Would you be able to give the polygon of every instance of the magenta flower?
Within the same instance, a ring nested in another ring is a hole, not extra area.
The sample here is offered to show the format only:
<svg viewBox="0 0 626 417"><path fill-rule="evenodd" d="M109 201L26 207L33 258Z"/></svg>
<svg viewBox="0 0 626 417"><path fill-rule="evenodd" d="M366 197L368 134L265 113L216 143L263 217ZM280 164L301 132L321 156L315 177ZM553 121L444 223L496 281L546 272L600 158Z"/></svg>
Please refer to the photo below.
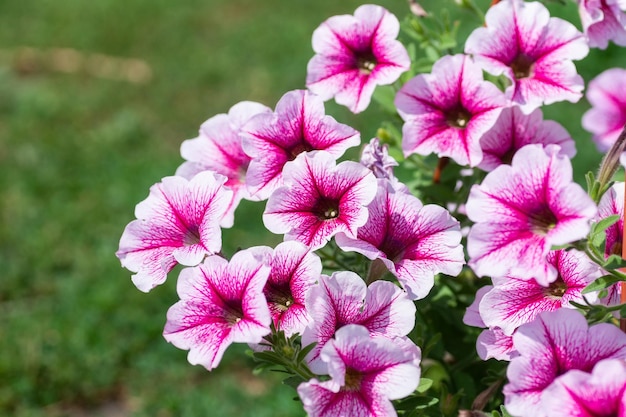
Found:
<svg viewBox="0 0 626 417"><path fill-rule="evenodd" d="M497 327L501 328L505 334L510 335L521 325L534 320L536 316L545 311L554 311L561 308L574 308L569 301L584 303L582 291L585 287L596 279L603 275L602 270L594 263L590 261L584 253L574 250L566 251L561 250L548 252L547 260L557 271L557 279L545 288L534 280L519 279L510 275L503 278L493 278L494 288L483 296L479 309L481 317L487 326L492 328ZM597 301L597 294L592 293L585 296L588 302L593 303Z"/></svg>
<svg viewBox="0 0 626 417"><path fill-rule="evenodd" d="M508 383L503 390L507 410L513 415L525 416L536 415L542 411L538 406L543 392L558 377L571 370L579 370L590 373L595 364L604 359L626 359L626 335L615 325L603 323L589 327L583 315L576 310L560 309L553 312L542 313L535 320L520 327L513 337L514 346L521 355L512 359L507 370Z"/></svg>
<svg viewBox="0 0 626 417"><path fill-rule="evenodd" d="M546 415L552 417L598 417L607 416L626 417L626 361L618 359L607 359L598 362L594 367L591 374L577 370L571 370L558 378L544 391L541 397L541 408L545 410Z"/></svg>
<svg viewBox="0 0 626 417"><path fill-rule="evenodd" d="M391 417L397 415L390 400L400 399L409 395L418 387L420 378L419 358L394 344L392 340L382 337L371 337L367 329L358 325L347 325L336 332L335 339L328 342L322 352L322 358L327 364L331 380L321 382L316 379L300 384L297 390L309 417L345 417L350 416L373 417Z"/></svg>
<svg viewBox="0 0 626 417"><path fill-rule="evenodd" d="M483 158L479 140L495 123L506 102L504 95L491 83L483 80L482 70L468 57L463 55L441 57L434 65L431 74L422 74L408 81L396 95L395 104L404 121L402 146L405 156L415 153L426 155L434 152L438 155L451 157L460 165L477 166Z"/></svg>
<svg viewBox="0 0 626 417"><path fill-rule="evenodd" d="M376 85L390 84L397 80L401 74L410 68L410 59L404 46L396 40L400 27L397 18L382 7L375 5L364 5L356 9L354 16L342 15L329 18L314 31L312 41L313 49L316 55L308 62L306 86L325 101L335 96L336 103L347 106L353 113L359 113L368 107Z"/></svg>
<svg viewBox="0 0 626 417"><path fill-rule="evenodd" d="M346 271L334 273L331 277L322 275L317 286L312 287L306 298L306 305L312 320L302 335L302 345L305 346L315 342L317 343L307 358L312 371L319 374L325 373L325 366L320 357L320 353L325 344L334 336L336 330L348 324L359 324L365 326L372 335L380 335L390 338L402 337L407 335L412 329L415 323L415 305L400 288L388 281L377 281L367 287L364 281L355 273Z"/></svg>
<svg viewBox="0 0 626 417"><path fill-rule="evenodd" d="M577 0L582 24L590 47L595 47L601 49L606 49L609 41L613 41L617 45L622 46L626 46L626 12L626 3L622 0Z"/></svg>
<svg viewBox="0 0 626 417"><path fill-rule="evenodd" d="M168 272L178 263L188 266L198 265L205 256L219 252L221 248L221 234L220 223L227 210L232 199L232 191L224 187L226 177L207 170L199 174L189 181L181 177L167 177L151 187L149 197L136 206L135 213L137 219L127 225L120 240L119 249L116 254L123 266L136 274L132 276L133 283L142 291L147 292L165 281Z"/></svg>
<svg viewBox="0 0 626 417"><path fill-rule="evenodd" d="M250 119L242 129L243 149L252 159L248 169L246 182L252 195L264 200L278 187L282 185L282 173L285 163L294 160L300 153L316 150L325 150L337 160L347 149L360 143L360 133L349 126L339 123L330 116L325 115L324 104L320 98L304 90L296 90L287 93L277 102L275 113L261 113Z"/></svg>
<svg viewBox="0 0 626 417"><path fill-rule="evenodd" d="M486 27L475 29L468 38L465 45L465 53L473 55L475 61L488 72L495 75L505 75L513 84L506 89L507 96L513 101L521 105L526 112L543 105L565 100L576 102L581 98L584 82L572 61L584 58L589 50L585 37L570 22L557 18L551 18L548 9L539 2L524 2L520 0L504 0L489 9L486 15Z"/></svg>
<svg viewBox="0 0 626 417"><path fill-rule="evenodd" d="M593 134L593 140L600 151L605 153L616 142L619 135L626 124L626 69L618 68L613 68L603 72L589 82L586 98L592 106L583 116L582 121L583 128Z"/></svg>
<svg viewBox="0 0 626 417"><path fill-rule="evenodd" d="M559 145L561 154L571 158L576 154L575 143L565 128L557 122L543 119L542 111L538 108L528 115L524 114L518 106L512 106L503 110L494 127L481 138L480 143L483 153L483 158L478 167L486 171L490 171L502 164L510 164L513 157L517 150L528 144L540 144L544 146L551 144Z"/></svg>
<svg viewBox="0 0 626 417"><path fill-rule="evenodd" d="M264 224L271 232L279 234L286 233L285 240L297 240L314 249L322 248L330 238L341 231L355 237L358 228L367 221L368 212L366 207L376 195L376 178L367 168L355 162L346 161L336 165L334 158L325 151L301 155L284 167L284 186L278 189L269 197L263 217Z"/></svg>
<svg viewBox="0 0 626 417"><path fill-rule="evenodd" d="M176 288L181 300L168 309L167 320L163 334L166 340L181 349L189 350L188 359L191 364L201 364L209 370L217 367L227 347L232 343L260 343L263 336L270 333L271 316L263 293L263 289L270 273L270 265L271 249L264 247L257 247L237 252L229 262L218 256L210 256L198 267L182 269Z"/></svg>
<svg viewBox="0 0 626 417"><path fill-rule="evenodd" d="M526 145L513 156L512 165L501 165L487 175L482 184L473 186L466 206L468 217L475 223L469 233L467 249L470 259L469 264L479 276L496 276L513 275L521 279L534 279L544 287L557 279L557 270L545 259L552 246L566 244L585 237L590 229L589 223L596 213L596 206L582 188L572 181L572 167L568 158L559 155L559 146L550 145L544 149L541 145Z"/></svg>
<svg viewBox="0 0 626 417"><path fill-rule="evenodd" d="M379 179L377 196L368 207L369 215L367 223L358 229L356 239L341 233L336 236L337 245L345 251L355 251L372 260L380 259L389 271L396 276L411 299L425 298L434 284L434 276L439 273L457 276L465 263L459 223L442 207L435 205L422 205L419 199L408 193L395 191L390 181Z"/></svg>
<svg viewBox="0 0 626 417"><path fill-rule="evenodd" d="M318 280L322 271L322 264L320 258L309 250L307 246L294 241L280 243L274 250L272 261L272 270L264 289L264 293L267 300L275 327L285 332L288 337L296 333L301 333L309 322L310 318L305 307L305 298L308 291Z"/></svg>
<svg viewBox="0 0 626 417"><path fill-rule="evenodd" d="M209 119L202 124L198 137L184 141L181 146L181 155L186 160L177 170L175 174L190 179L201 171L212 170L227 177L226 186L233 190L233 197L226 214L222 219L221 227L232 227L234 219L234 212L241 199L253 199L245 186L245 178L250 159L243 151L240 135L241 127L255 114L272 112L268 107L254 102L240 102L232 107L227 114L219 114Z"/></svg>

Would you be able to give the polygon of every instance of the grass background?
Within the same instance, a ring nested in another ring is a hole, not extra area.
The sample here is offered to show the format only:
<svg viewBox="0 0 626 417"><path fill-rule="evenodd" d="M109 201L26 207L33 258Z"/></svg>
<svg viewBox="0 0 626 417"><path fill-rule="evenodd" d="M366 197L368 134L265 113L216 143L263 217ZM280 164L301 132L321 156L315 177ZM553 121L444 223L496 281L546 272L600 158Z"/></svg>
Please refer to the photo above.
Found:
<svg viewBox="0 0 626 417"><path fill-rule="evenodd" d="M242 100L256 100L272 107L284 92L303 87L307 63L311 56L310 33L328 16L352 12L361 2L352 0L189 0L182 2L159 0L101 0L89 3L83 0L1 0L0 5L0 331L0 415L27 416L303 416L293 392L271 376L253 377L243 347L230 348L221 366L211 373L187 363L186 354L163 341L161 334L167 308L177 300L174 279L146 295L136 290L114 256L123 227L133 218L134 205L147 196L150 185L171 174L181 162L178 149L183 139L194 137L201 122ZM581 181L587 169L595 169L600 157L580 125L580 117L589 105L583 101L576 105L561 103L547 108L544 115L563 123L578 142L576 179ZM261 220L262 204L243 204L237 212L237 226L224 233L225 251L230 254L237 247L278 242L263 232ZM104 77L111 58L133 58L146 62L152 77L142 84ZM577 66L587 81L607 67L626 66L623 50L612 48L603 53L595 51ZM326 112L362 131L363 139L373 137L380 114L374 108L356 116L330 102ZM50 48L74 48L83 59L74 70L61 70ZM406 3L401 0L378 1L399 16L406 14ZM575 6L550 6L577 22ZM425 8L453 7L453 2L423 1ZM461 12L466 32L472 23L470 14Z"/></svg>

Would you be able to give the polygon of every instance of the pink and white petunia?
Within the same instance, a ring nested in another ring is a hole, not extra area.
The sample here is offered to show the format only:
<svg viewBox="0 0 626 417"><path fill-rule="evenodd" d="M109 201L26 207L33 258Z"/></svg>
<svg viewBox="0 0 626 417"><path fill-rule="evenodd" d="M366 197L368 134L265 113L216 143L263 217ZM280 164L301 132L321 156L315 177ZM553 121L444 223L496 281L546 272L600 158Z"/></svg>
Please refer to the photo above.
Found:
<svg viewBox="0 0 626 417"><path fill-rule="evenodd" d="M545 414L551 417L596 417L605 416L626 417L626 361L622 359L607 359L598 362L590 373L578 370L571 370L558 378L544 391L541 397L541 408L545 410Z"/></svg>
<svg viewBox="0 0 626 417"><path fill-rule="evenodd" d="M607 152L615 142L626 125L626 69L618 68L612 68L603 72L589 82L586 98L592 106L583 116L582 121L583 128L593 134L592 138L600 152Z"/></svg>
<svg viewBox="0 0 626 417"><path fill-rule="evenodd" d="M147 292L164 282L168 273L178 263L187 266L193 266L199 264L205 256L219 252L222 244L220 224L227 211L232 198L232 191L224 186L227 178L211 171L205 171L200 173L190 180L175 176L163 178L161 182L152 186L148 197L136 206L135 215L138 218L127 225L120 240L119 249L116 254L123 266L136 274L132 276L133 283L142 291Z"/></svg>
<svg viewBox="0 0 626 417"><path fill-rule="evenodd" d="M336 330L348 324L359 324L365 326L372 335L380 335L390 338L404 337L414 328L416 308L414 304L400 288L388 281L377 281L367 287L364 281L356 274L352 272L344 271L335 273L330 277L322 275L317 286L312 287L306 298L306 305L312 320L302 335L302 346L318 343L309 354L307 360L312 371L323 375L326 371L325 365L320 357L320 353L325 344L334 336Z"/></svg>
<svg viewBox="0 0 626 417"><path fill-rule="evenodd" d="M376 85L384 85L393 83L406 71L410 68L410 59L404 46L397 39L400 27L399 22L395 16L382 7L375 5L364 5L356 9L354 16L348 15L334 16L322 23L313 33L312 44L315 55L308 63L306 85L314 93L326 100L334 97L337 103L346 106L354 113L359 113L368 107Z"/></svg>
<svg viewBox="0 0 626 417"><path fill-rule="evenodd" d="M336 235L337 245L345 251L355 251L372 260L378 259L383 262L386 268L396 276L412 300L425 298L434 284L435 274L442 273L454 276L460 272L465 262L459 222L455 219L442 207L435 205L423 205L419 199L408 193L396 191L390 182L379 178L377 196L368 207L369 215L367 223L358 229L356 238L352 238L343 233Z"/></svg>
<svg viewBox="0 0 626 417"><path fill-rule="evenodd" d="M518 355L513 346L512 336L506 334L498 327L484 329L476 340L476 348L478 356L483 360L487 360L491 358L498 360L510 361L514 357ZM487 327L482 318L479 311L479 306L484 296L493 289L493 286L488 285L478 289L475 299L467 309L463 319L463 323L469 326L483 328Z"/></svg>
<svg viewBox="0 0 626 417"><path fill-rule="evenodd" d="M582 59L588 54L589 48L583 34L572 24L559 18L551 18L548 9L540 2L525 2L521 0L503 0L489 9L486 15L486 27L475 29L468 38L465 45L465 53L473 55L475 61L491 74L506 76L513 84L506 89L507 95L512 101L521 105L524 111L528 112L542 105L565 100L575 103L581 98L584 82L572 61Z"/></svg>
<svg viewBox="0 0 626 417"><path fill-rule="evenodd" d="M583 315L576 310L560 309L553 312L546 312L539 315L535 320L520 327L513 337L513 343L520 356L512 359L507 370L508 384L503 388L506 409L514 416L550 416L539 406L543 391L560 376L571 370L579 370L590 373L595 364L605 359L626 359L626 336L616 325L605 323L597 324L589 327Z"/></svg>
<svg viewBox="0 0 626 417"><path fill-rule="evenodd" d="M395 345L391 340L381 337L371 337L367 329L358 325L347 325L336 332L335 339L326 344L322 352L322 358L327 364L331 379L324 382L313 379L298 386L298 393L309 417L345 417L350 416L373 417L391 417L397 415L391 400L403 398L411 394L419 385L420 369L413 354Z"/></svg>
<svg viewBox="0 0 626 417"><path fill-rule="evenodd" d="M480 143L483 153L483 158L478 167L486 171L491 171L501 164L510 164L515 152L524 146L530 144L540 144L544 146L555 144L560 146L560 153L570 158L574 157L576 153L575 143L565 128L557 122L549 120L543 120L543 115L540 109L534 110L531 114L527 115L522 112L519 106L512 106L503 110L493 128L481 138Z"/></svg>
<svg viewBox="0 0 626 417"><path fill-rule="evenodd" d="M219 114L207 120L201 125L198 137L184 141L181 146L181 155L186 161L176 170L176 175L190 179L201 171L212 170L227 177L226 186L233 190L233 197L228 210L221 223L221 227L232 227L234 220L234 212L242 198L250 200L254 200L248 191L245 182L246 172L251 158L243 152L240 131L243 125L253 116L260 113L268 113L272 110L259 103L244 101L233 106L227 114Z"/></svg>
<svg viewBox="0 0 626 417"><path fill-rule="evenodd" d="M419 75L408 81L396 95L395 104L404 121L403 131L402 148L406 156L415 153L422 155L427 155L434 152L441 157L451 157L460 165L477 166L483 158L479 139L495 124L502 109L506 104L505 96L495 85L483 79L483 71L466 55L455 55L442 57L433 66L431 73Z"/></svg>
<svg viewBox="0 0 626 417"><path fill-rule="evenodd" d="M280 234L285 233L285 240L297 240L314 249L322 248L336 233L343 232L350 236L355 236L358 228L366 222L368 215L367 206L376 195L376 179L369 169L356 162L348 161L336 164L334 157L325 151L300 154L293 162L286 165L284 171L284 185L275 191L268 200L263 218L266 228L274 233Z"/></svg>
<svg viewBox="0 0 626 417"><path fill-rule="evenodd" d="M295 90L287 93L279 100L274 113L261 113L251 118L242 129L243 149L252 159L248 168L246 182L251 194L260 199L266 199L277 188L282 185L282 171L286 163L293 160L302 153L317 150L325 150L336 159L343 155L346 149L360 144L360 133L349 126L337 122L333 117L325 115L324 102L318 97L305 90Z"/></svg>
<svg viewBox="0 0 626 417"><path fill-rule="evenodd" d="M163 334L166 340L181 349L189 350L188 359L192 365L201 364L209 370L217 367L227 347L233 343L261 343L263 336L270 333L271 315L263 293L263 289L270 273L271 249L266 247L257 247L237 252L229 262L218 256L208 257L203 264L196 267L183 269L180 274L177 287L180 300L168 310L167 321Z"/></svg>
<svg viewBox="0 0 626 417"><path fill-rule="evenodd" d="M546 287L539 284L534 280L520 279L512 275L508 275L502 278L493 278L494 286L489 292L485 294L479 306L480 315L486 325L491 328L498 327L502 329L506 335L511 335L521 325L534 320L536 316L545 311L554 311L561 308L574 308L569 301L584 303L582 291L585 287L596 279L603 275L603 271L582 252L574 250L568 250L550 251L547 256L547 260L557 271L557 279ZM597 303L597 293L585 294L586 300L590 303Z"/></svg>
<svg viewBox="0 0 626 417"><path fill-rule="evenodd" d="M267 300L275 327L280 330L284 331L287 337L297 333L301 333L310 321L310 317L306 311L305 297L310 288L318 281L322 271L322 264L320 258L309 250L307 246L295 241L289 241L279 244L274 250L272 261L272 270L264 289L264 293Z"/></svg>
<svg viewBox="0 0 626 417"><path fill-rule="evenodd" d="M625 0L577 0L583 29L588 39L589 46L601 49L606 49L610 40L617 45L626 47L626 5Z"/></svg>
<svg viewBox="0 0 626 417"><path fill-rule="evenodd" d="M617 255L622 256L624 217L624 182L616 182L602 197L598 205L598 214L595 220L599 221L605 218L615 215L619 216L619 220L605 230L606 235L605 246L605 259L612 255ZM620 304L621 285L617 283L608 288L608 296L602 301L607 305L611 306Z"/></svg>
<svg viewBox="0 0 626 417"><path fill-rule="evenodd" d="M468 217L475 223L469 232L467 249L470 258L469 265L480 276L503 276L509 274L521 279L534 279L544 287L557 279L557 269L545 259L553 245L563 245L585 237L590 229L590 220L595 216L597 208L585 191L572 180L572 167L569 159L559 154L560 148L555 144L545 148L540 145L526 145L514 155L511 166L501 165L487 175L482 184L473 186L466 207Z"/></svg>

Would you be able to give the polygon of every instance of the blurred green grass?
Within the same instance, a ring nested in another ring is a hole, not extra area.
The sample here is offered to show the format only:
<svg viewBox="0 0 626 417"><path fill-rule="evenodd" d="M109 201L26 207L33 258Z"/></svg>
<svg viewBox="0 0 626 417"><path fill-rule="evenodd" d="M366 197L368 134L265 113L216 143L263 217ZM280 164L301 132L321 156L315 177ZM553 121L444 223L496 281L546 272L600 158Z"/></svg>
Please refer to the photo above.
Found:
<svg viewBox="0 0 626 417"><path fill-rule="evenodd" d="M239 347L229 349L221 367L211 373L187 363L185 353L164 342L161 333L167 308L176 301L174 277L146 296L136 290L114 256L123 227L133 218L134 205L147 196L150 185L171 174L182 161L178 152L181 141L195 136L202 121L242 100L257 100L272 107L284 92L303 87L307 63L312 55L309 37L317 25L332 14L351 13L361 2L324 0L190 0L178 3L163 0L37 1L3 0L0 4L0 248L0 414L19 416L196 416L200 415L295 416L304 414L291 391L274 378L251 376L251 362ZM46 54L51 48L73 48L83 53L144 60L152 70L150 82L139 84L97 77L85 70L67 74L52 68ZM264 232L261 221L262 204L247 203L238 209L236 227L224 232L225 253L256 244L275 244L279 239ZM578 121L588 106L583 101L577 105L559 104L546 109L546 117L561 121L578 141L577 180L582 180L585 169L595 169L599 156ZM374 108L357 117L331 102L326 110L342 122L361 130L364 140L374 135L380 115ZM578 66L587 80L609 66L626 65L621 51L612 47L606 55L596 52ZM406 13L406 3L401 0L378 1L401 17ZM440 4L434 0L422 3L429 9Z"/></svg>

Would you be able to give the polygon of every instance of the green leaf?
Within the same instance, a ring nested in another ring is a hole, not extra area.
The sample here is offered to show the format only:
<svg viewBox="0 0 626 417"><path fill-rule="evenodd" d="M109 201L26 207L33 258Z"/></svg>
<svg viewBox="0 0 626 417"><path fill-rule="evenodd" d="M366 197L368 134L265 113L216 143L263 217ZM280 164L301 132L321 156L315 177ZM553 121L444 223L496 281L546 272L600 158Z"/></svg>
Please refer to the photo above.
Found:
<svg viewBox="0 0 626 417"><path fill-rule="evenodd" d="M597 233L606 231L610 226L614 224L619 220L621 216L619 215L612 215L605 218L594 224L593 224L592 228L592 232L596 232Z"/></svg>
<svg viewBox="0 0 626 417"><path fill-rule="evenodd" d="M626 261L623 259L618 255L612 255L605 261L606 262L602 265L604 269L610 270L614 270L626 267Z"/></svg>
<svg viewBox="0 0 626 417"><path fill-rule="evenodd" d="M395 406L396 410L411 410L422 409L427 408L436 404L440 401L438 398L427 396L413 396L399 402Z"/></svg>
<svg viewBox="0 0 626 417"><path fill-rule="evenodd" d="M426 392L433 384L433 380L426 378L421 378L419 384L417 388L417 392L422 393Z"/></svg>
<svg viewBox="0 0 626 417"><path fill-rule="evenodd" d="M297 376L292 376L283 380L282 383L295 389L303 382L305 382L301 377Z"/></svg>
<svg viewBox="0 0 626 417"><path fill-rule="evenodd" d="M624 305L623 305L619 311L620 313L620 317L622 318L626 318L626 304Z"/></svg>
<svg viewBox="0 0 626 417"><path fill-rule="evenodd" d="M300 362L304 361L304 359L309 352L317 345L317 342L315 342L308 345L301 349L297 356L297 361Z"/></svg>
<svg viewBox="0 0 626 417"><path fill-rule="evenodd" d="M502 414L502 417L513 417L513 416L509 414L507 410L505 409L504 405L501 405L500 410Z"/></svg>
<svg viewBox="0 0 626 417"><path fill-rule="evenodd" d="M614 284L624 280L612 275L604 275L591 283L586 287L582 290L582 294L587 294L587 293L599 291L607 288Z"/></svg>

